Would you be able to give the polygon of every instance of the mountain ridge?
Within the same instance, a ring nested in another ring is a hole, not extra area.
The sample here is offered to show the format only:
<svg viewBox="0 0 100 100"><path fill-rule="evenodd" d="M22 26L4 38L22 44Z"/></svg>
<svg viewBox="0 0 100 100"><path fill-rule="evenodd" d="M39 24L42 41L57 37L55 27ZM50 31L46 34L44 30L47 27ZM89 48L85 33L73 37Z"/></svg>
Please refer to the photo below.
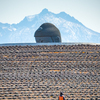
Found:
<svg viewBox="0 0 100 100"><path fill-rule="evenodd" d="M60 30L62 39L62 42L83 42L96 43L100 43L100 33L94 31L84 26L83 24L73 17L72 17L68 14L64 13L66 12L61 12L57 14L51 13L53 12L48 11L48 9L44 9L38 14L27 16L20 22L16 24L0 23L0 43L31 43L31 42L35 43L35 41L34 34L38 27L42 24L48 22L53 24Z"/></svg>

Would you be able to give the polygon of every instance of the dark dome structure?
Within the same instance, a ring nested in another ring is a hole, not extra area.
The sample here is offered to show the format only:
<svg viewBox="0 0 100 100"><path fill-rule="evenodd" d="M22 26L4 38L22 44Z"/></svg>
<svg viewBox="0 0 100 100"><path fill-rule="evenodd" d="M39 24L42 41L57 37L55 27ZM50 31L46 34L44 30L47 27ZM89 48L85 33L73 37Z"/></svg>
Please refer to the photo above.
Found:
<svg viewBox="0 0 100 100"><path fill-rule="evenodd" d="M55 42L61 42L61 37L60 32L56 26L50 23L45 23L41 25L36 31L34 35L35 38L37 43L42 43Z"/></svg>

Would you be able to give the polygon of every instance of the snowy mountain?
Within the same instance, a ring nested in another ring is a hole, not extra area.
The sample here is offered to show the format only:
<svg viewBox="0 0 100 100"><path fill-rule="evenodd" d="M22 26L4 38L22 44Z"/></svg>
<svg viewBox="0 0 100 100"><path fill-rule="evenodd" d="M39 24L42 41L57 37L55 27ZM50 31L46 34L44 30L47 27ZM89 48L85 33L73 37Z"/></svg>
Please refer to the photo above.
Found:
<svg viewBox="0 0 100 100"><path fill-rule="evenodd" d="M60 31L62 39L62 42L77 42L100 43L100 33L94 32L93 30L89 29L86 27L80 22L73 17L72 17L64 12L60 12L59 14L55 14L51 12L46 9L43 9L41 13L35 15L31 15L24 18L20 23L16 24L10 24L12 25L5 23L7 24L0 23L0 44L3 43L35 43L35 41L34 34L36 30L37 30L40 25L46 22L48 22L54 24Z"/></svg>

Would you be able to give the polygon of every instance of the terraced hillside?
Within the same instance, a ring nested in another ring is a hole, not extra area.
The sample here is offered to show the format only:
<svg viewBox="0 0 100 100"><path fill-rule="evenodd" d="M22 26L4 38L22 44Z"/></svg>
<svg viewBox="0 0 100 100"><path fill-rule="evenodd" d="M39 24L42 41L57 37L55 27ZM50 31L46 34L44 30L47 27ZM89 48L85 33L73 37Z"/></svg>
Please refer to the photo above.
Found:
<svg viewBox="0 0 100 100"><path fill-rule="evenodd" d="M58 100L58 97L61 90L64 93L66 100L73 100L71 99L77 100L75 99L80 100L84 99L87 100L92 99L96 100L100 99L100 45L54 45L50 46L45 45L41 46L4 46L0 47L0 100L8 100L8 99L12 100L16 99L17 100Z"/></svg>

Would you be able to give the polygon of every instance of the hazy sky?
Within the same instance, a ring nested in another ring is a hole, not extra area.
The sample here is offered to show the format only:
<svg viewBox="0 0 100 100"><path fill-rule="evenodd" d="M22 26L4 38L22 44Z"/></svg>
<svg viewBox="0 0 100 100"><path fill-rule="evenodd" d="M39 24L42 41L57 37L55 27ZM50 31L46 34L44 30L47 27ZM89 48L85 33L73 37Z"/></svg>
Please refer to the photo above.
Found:
<svg viewBox="0 0 100 100"><path fill-rule="evenodd" d="M91 29L100 33L100 0L0 0L0 22L5 23L11 23L9 24L15 23L19 23L25 16L37 14L41 12L44 8L46 8L50 11L54 13L61 13L59 12L63 11L72 16L81 22L87 27Z"/></svg>

